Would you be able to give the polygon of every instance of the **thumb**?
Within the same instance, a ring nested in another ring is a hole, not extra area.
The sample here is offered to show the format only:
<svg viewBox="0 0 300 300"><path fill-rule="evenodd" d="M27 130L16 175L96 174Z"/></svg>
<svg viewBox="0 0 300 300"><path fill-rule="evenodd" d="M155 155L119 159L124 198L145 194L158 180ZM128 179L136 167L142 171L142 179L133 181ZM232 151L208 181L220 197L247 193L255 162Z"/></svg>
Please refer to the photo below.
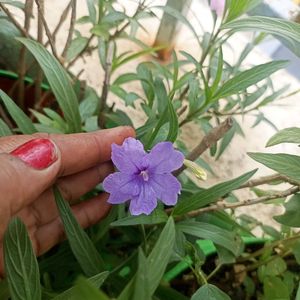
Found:
<svg viewBox="0 0 300 300"><path fill-rule="evenodd" d="M53 184L60 169L60 154L58 149L54 143L48 139L32 139L11 152L10 154L0 154L0 215L6 212L10 217L17 213L22 208L28 205L39 197L40 194Z"/></svg>

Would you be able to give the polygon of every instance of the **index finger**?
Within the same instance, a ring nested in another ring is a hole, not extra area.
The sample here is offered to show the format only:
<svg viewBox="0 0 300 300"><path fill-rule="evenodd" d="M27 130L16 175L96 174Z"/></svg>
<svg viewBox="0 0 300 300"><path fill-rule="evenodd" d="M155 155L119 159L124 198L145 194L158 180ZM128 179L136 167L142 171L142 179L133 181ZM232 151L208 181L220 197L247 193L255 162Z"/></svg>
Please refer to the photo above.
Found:
<svg viewBox="0 0 300 300"><path fill-rule="evenodd" d="M35 138L47 138L53 141L59 149L61 158L61 163L59 175L62 176L73 174L87 169L111 159L111 143L121 144L125 138L135 135L133 128L125 126L109 129L101 130L88 133L66 134L53 134L39 133L32 135L26 135L20 136L20 135L4 137L0 139L1 145L0 152L10 152L19 146L28 141Z"/></svg>

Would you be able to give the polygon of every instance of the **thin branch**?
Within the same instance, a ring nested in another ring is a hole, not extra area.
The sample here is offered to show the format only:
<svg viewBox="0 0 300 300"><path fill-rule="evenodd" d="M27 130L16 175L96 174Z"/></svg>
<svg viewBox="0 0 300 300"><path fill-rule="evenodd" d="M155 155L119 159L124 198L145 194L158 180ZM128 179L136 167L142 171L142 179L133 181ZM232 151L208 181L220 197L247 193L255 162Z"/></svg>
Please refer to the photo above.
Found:
<svg viewBox="0 0 300 300"><path fill-rule="evenodd" d="M68 4L61 14L60 19L55 28L52 34L52 37L54 44L56 40L56 36L63 23L66 19L70 9L71 8L72 0L70 0ZM49 45L49 41L48 39L44 46L47 47Z"/></svg>
<svg viewBox="0 0 300 300"><path fill-rule="evenodd" d="M61 55L64 59L65 58L69 47L72 41L76 19L76 12L77 0L72 0L71 3L72 12L71 13L70 26L69 28L67 40L65 46Z"/></svg>
<svg viewBox="0 0 300 300"><path fill-rule="evenodd" d="M40 2L39 0L35 0L36 6L37 4L38 11L41 17L42 22L44 26L46 34L49 40L50 46L53 53L53 54L60 63L60 60L58 56L54 41L51 33L48 26L47 22L43 13L42 6L41 8Z"/></svg>
<svg viewBox="0 0 300 300"><path fill-rule="evenodd" d="M192 151L186 158L189 160L194 161L204 152L215 144L228 132L232 126L233 122L231 118L228 118L224 121L218 126L212 129L201 141ZM177 176L183 171L186 169L186 166L182 166L181 168L173 173L176 177Z"/></svg>
<svg viewBox="0 0 300 300"><path fill-rule="evenodd" d="M195 217L203 213L228 209L234 209L238 207L244 206L248 206L280 198L284 198L291 195L296 193L300 190L299 186L296 186L282 192L275 192L270 195L266 196L264 196L252 199L247 199L239 202L233 203L229 203L223 200L207 207L201 208L197 210L192 211L186 214L189 217Z"/></svg>
<svg viewBox="0 0 300 300"><path fill-rule="evenodd" d="M12 22L22 34L23 36L28 38L29 36L29 35L20 23L16 20L12 14L5 6L5 5L0 3L0 8L2 9Z"/></svg>
<svg viewBox="0 0 300 300"><path fill-rule="evenodd" d="M25 94L25 86L24 79L26 72L26 47L22 44L20 51L19 57L18 80L18 96L17 98L19 107L24 110L25 106L24 100ZM24 29L28 36L28 34L30 27L30 23L32 14L33 4L33 0L26 0L24 10L25 12Z"/></svg>
<svg viewBox="0 0 300 300"><path fill-rule="evenodd" d="M102 92L100 99L99 112L99 116L98 121L100 128L104 128L105 124L105 121L104 112L106 108L106 105L109 88L111 72L112 64L114 49L114 42L109 42L108 45L107 51L106 60L104 68L104 79L103 83Z"/></svg>
<svg viewBox="0 0 300 300"><path fill-rule="evenodd" d="M40 109L37 106L41 98L41 86L43 78L43 72L41 68L39 66L38 68L35 83L35 109ZM43 27L42 18L40 12L41 11L38 11L37 26L37 41L41 44L43 44ZM42 13L44 13L44 0L40 0L40 4Z"/></svg>
<svg viewBox="0 0 300 300"><path fill-rule="evenodd" d="M286 176L279 174L271 174L273 175L263 176L263 177L251 180L242 185L238 188L236 189L249 188L270 183L274 181L281 181L289 183L292 185L299 186L300 184L300 182L294 180L289 178Z"/></svg>
<svg viewBox="0 0 300 300"><path fill-rule="evenodd" d="M238 189L249 188L265 184L267 184L274 181L281 180L282 180L282 176L279 174L274 174L267 176L263 176L263 177L251 180L250 180L244 184L239 187Z"/></svg>

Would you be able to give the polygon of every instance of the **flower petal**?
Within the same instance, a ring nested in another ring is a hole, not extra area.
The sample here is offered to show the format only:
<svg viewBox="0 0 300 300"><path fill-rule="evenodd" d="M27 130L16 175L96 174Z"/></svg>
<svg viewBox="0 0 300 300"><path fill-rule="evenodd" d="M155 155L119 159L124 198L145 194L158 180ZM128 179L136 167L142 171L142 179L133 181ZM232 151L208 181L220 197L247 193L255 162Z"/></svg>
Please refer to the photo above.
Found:
<svg viewBox="0 0 300 300"><path fill-rule="evenodd" d="M157 198L159 198L164 204L169 205L173 205L177 204L178 194L180 194L181 186L180 182L176 179L176 177L171 174L152 174L150 178L151 178L150 182L149 183L152 187L156 194Z"/></svg>
<svg viewBox="0 0 300 300"><path fill-rule="evenodd" d="M111 173L108 177L107 176L103 182L103 187L105 191L112 194L116 194L119 193L124 194L130 196L129 198L131 198L134 196L138 195L140 191L140 187L138 178L134 175L117 172L112 174Z"/></svg>
<svg viewBox="0 0 300 300"><path fill-rule="evenodd" d="M149 165L149 170L153 173L159 174L168 173L178 169L182 166L184 160L184 156L181 152L174 149L172 142L162 142L155 145L149 154L148 154L146 158Z"/></svg>
<svg viewBox="0 0 300 300"><path fill-rule="evenodd" d="M226 0L211 0L210 5L211 9L215 11L218 16L221 16L223 13L225 8L225 4Z"/></svg>
<svg viewBox="0 0 300 300"><path fill-rule="evenodd" d="M114 144L112 146L112 160L114 164L121 172L129 174L133 174L138 172L142 165L144 156L146 155L146 152L144 151L143 144L137 140L133 138L127 138L121 146Z"/></svg>
<svg viewBox="0 0 300 300"><path fill-rule="evenodd" d="M144 214L149 215L156 208L157 204L156 194L155 193L150 184L143 184L141 187L140 194L137 196L132 198L129 208L131 214L133 215L137 215Z"/></svg>
<svg viewBox="0 0 300 300"><path fill-rule="evenodd" d="M120 204L125 202L129 200L133 196L119 192L114 192L110 194L108 199L107 202L111 204Z"/></svg>

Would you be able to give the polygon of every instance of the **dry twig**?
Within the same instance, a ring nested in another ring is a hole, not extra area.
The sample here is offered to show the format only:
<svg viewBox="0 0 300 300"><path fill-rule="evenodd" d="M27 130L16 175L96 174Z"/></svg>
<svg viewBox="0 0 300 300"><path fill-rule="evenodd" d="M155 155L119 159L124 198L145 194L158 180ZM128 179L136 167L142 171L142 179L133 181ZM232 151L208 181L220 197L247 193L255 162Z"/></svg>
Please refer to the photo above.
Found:
<svg viewBox="0 0 300 300"><path fill-rule="evenodd" d="M18 74L18 94L17 101L18 99L18 104L23 110L25 107L24 99L25 87L24 79L26 72L26 46L22 45L20 50ZM25 12L24 29L27 35L26 36L30 35L29 34L30 24L32 14L33 4L33 0L27 0L25 3Z"/></svg>
<svg viewBox="0 0 300 300"><path fill-rule="evenodd" d="M41 96L41 86L43 78L43 72L41 68L39 66L38 68L35 83L35 108L38 109L39 109L39 107L38 103L40 102ZM43 26L41 14L39 10L38 10L37 29L37 41L41 44L43 44ZM40 4L42 13L44 13L44 0L40 0Z"/></svg>
<svg viewBox="0 0 300 300"><path fill-rule="evenodd" d="M280 198L284 198L291 195L296 193L300 190L299 186L295 186L291 188L281 192L275 192L270 195L260 197L251 199L247 199L239 202L233 203L229 203L223 200L216 203L216 204L196 210L190 212L186 214L187 216L191 217L195 217L203 213L214 211L229 209L234 209L238 207L252 205Z"/></svg>
<svg viewBox="0 0 300 300"><path fill-rule="evenodd" d="M4 4L0 3L0 7L9 18L12 22L14 24L24 37L29 37L29 35L23 27L15 18L10 11L6 8Z"/></svg>
<svg viewBox="0 0 300 300"><path fill-rule="evenodd" d="M59 62L60 62L60 60L58 56L55 44L51 33L46 20L43 12L42 7L39 0L35 0L36 6L37 4L38 11L41 17L42 22L44 26L46 34L48 38L53 55L54 55Z"/></svg>
<svg viewBox="0 0 300 300"><path fill-rule="evenodd" d="M204 152L215 144L226 134L231 127L232 127L233 123L231 118L228 118L224 121L218 126L212 129L201 141L192 151L186 158L189 160L194 161ZM181 172L185 170L186 168L187 167L183 166L181 168L173 173L177 177Z"/></svg>
<svg viewBox="0 0 300 300"><path fill-rule="evenodd" d="M52 34L52 38L54 43L56 42L56 36L63 23L66 19L70 9L71 8L72 0L70 0L68 4L64 10L63 11L60 17L59 21L56 26ZM47 47L49 45L49 41L48 39L44 46Z"/></svg>

